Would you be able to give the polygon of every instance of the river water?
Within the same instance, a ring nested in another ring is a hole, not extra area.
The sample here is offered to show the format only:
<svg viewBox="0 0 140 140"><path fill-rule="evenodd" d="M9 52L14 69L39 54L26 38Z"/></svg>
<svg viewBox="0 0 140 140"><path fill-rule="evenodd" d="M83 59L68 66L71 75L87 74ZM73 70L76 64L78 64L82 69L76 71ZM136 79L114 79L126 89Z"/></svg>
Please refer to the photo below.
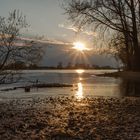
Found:
<svg viewBox="0 0 140 140"><path fill-rule="evenodd" d="M63 83L72 84L76 85L74 87L58 88L46 88L36 89L38 88L31 89L31 92L26 93L25 94L24 89L20 89L8 91L0 91L0 99L20 99L39 98L37 97L42 98L50 96L74 96L79 99L89 96L91 97L96 96L116 97L131 96L140 96L140 80L125 79L109 77L99 77L94 75L98 74L116 71L114 70L26 70L22 72L22 78L18 83L6 85L2 85L1 84L0 89L4 89L17 86L27 86L27 85L35 83L37 81L40 83Z"/></svg>

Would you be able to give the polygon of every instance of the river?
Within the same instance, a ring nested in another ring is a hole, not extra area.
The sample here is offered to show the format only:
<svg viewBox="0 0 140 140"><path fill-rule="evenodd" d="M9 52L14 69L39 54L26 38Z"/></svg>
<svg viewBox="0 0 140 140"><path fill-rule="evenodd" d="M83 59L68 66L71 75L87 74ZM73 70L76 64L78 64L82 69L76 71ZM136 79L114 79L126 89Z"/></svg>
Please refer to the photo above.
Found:
<svg viewBox="0 0 140 140"><path fill-rule="evenodd" d="M0 89L4 89L17 86L26 86L30 84L34 83L37 81L40 83L63 83L72 84L76 85L74 87L58 88L46 88L36 89L38 88L31 89L31 92L27 93L24 92L24 89L20 89L8 91L0 91L0 99L18 99L39 98L37 97L42 98L50 96L74 96L79 99L86 97L100 96L111 97L115 97L132 96L137 97L135 96L140 96L140 80L134 80L109 77L99 77L95 75L98 74L109 72L113 72L116 70L25 70L23 71L22 72L22 78L18 83L6 85L2 85L1 84Z"/></svg>

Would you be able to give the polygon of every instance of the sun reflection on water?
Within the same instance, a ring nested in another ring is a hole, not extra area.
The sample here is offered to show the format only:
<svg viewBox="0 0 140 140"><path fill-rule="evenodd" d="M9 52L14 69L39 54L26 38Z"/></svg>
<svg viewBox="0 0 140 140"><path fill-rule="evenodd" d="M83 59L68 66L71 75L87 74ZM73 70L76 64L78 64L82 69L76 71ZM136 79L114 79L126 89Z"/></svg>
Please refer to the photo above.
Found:
<svg viewBox="0 0 140 140"><path fill-rule="evenodd" d="M81 82L79 82L78 85L78 91L76 93L76 98L79 100L83 99L84 95L83 97L83 86Z"/></svg>
<svg viewBox="0 0 140 140"><path fill-rule="evenodd" d="M85 73L84 72L84 70L83 69L79 69L75 71L79 74Z"/></svg>
<svg viewBox="0 0 140 140"><path fill-rule="evenodd" d="M82 81L84 79L80 77L79 76L79 81Z"/></svg>

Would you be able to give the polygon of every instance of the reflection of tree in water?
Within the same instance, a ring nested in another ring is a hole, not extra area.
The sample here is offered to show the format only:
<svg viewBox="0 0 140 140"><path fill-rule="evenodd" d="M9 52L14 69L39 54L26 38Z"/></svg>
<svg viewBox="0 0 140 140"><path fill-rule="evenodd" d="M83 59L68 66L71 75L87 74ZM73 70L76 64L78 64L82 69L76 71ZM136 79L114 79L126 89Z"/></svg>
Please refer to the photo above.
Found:
<svg viewBox="0 0 140 140"><path fill-rule="evenodd" d="M122 96L140 96L140 80L128 79L122 79L122 82L120 84L120 88Z"/></svg>

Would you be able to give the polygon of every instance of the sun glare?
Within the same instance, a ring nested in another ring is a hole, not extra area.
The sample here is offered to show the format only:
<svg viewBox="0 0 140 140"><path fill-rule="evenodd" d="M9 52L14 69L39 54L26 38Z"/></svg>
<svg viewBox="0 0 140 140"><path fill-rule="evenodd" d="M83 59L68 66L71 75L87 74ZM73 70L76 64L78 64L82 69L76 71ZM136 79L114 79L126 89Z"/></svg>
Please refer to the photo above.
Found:
<svg viewBox="0 0 140 140"><path fill-rule="evenodd" d="M74 47L73 48L79 51L89 50L85 45L84 43L80 42L75 42L73 43Z"/></svg>
<svg viewBox="0 0 140 140"><path fill-rule="evenodd" d="M75 71L79 74L85 73L84 72L84 70L82 69L78 69Z"/></svg>

